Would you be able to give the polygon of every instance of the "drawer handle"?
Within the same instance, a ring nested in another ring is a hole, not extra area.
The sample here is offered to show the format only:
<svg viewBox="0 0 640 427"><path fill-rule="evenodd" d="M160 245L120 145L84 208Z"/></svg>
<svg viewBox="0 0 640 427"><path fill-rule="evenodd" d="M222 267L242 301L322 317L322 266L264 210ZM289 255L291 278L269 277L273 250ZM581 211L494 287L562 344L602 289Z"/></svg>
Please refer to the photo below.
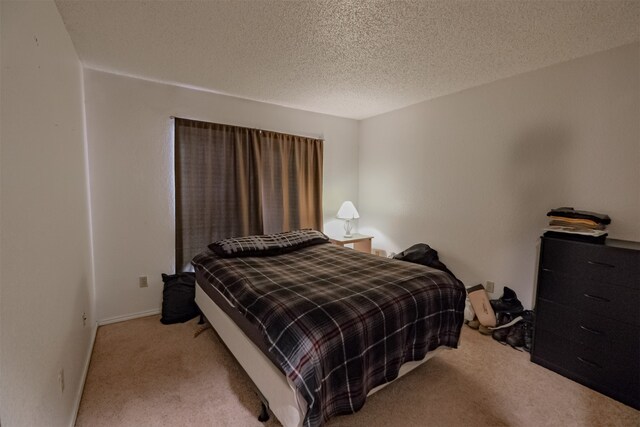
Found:
<svg viewBox="0 0 640 427"><path fill-rule="evenodd" d="M577 359L579 361L583 363L592 367L601 368L601 366L594 362L592 362L583 358L578 356Z"/></svg>
<svg viewBox="0 0 640 427"><path fill-rule="evenodd" d="M600 262L588 260L588 264L593 265L605 267L610 268L615 268L615 266L614 265L602 262Z"/></svg>
<svg viewBox="0 0 640 427"><path fill-rule="evenodd" d="M543 268L541 269L545 272L552 272L552 270L547 268Z"/></svg>
<svg viewBox="0 0 640 427"><path fill-rule="evenodd" d="M610 300L606 298L598 296L585 293L583 295L588 298L589 298L604 302L610 302Z"/></svg>
<svg viewBox="0 0 640 427"><path fill-rule="evenodd" d="M583 328L583 330L596 335L602 335L603 333L603 332L592 329L587 327L583 325L579 325L582 330Z"/></svg>

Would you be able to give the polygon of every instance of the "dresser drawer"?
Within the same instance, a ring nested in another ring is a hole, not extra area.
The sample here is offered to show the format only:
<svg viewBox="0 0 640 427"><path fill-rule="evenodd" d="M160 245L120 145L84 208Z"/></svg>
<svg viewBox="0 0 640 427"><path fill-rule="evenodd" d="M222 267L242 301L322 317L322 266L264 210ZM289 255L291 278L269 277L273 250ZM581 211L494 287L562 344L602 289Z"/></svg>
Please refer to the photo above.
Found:
<svg viewBox="0 0 640 427"><path fill-rule="evenodd" d="M538 296L543 299L590 313L636 325L640 325L640 291L633 289L573 276L566 276L554 271L543 269L539 272L538 285Z"/></svg>
<svg viewBox="0 0 640 427"><path fill-rule="evenodd" d="M640 360L620 364L610 353L583 345L546 331L536 331L535 342L532 354L532 361L551 368L562 374L621 400L637 408L640 404Z"/></svg>
<svg viewBox="0 0 640 427"><path fill-rule="evenodd" d="M550 270L564 275L585 278L595 281L608 283L640 289L640 252L622 248L557 239L544 238L541 263L541 269Z"/></svg>
<svg viewBox="0 0 640 427"><path fill-rule="evenodd" d="M593 314L588 313L540 299L536 307L537 314L536 321L536 330L545 331L589 347L601 349L603 353L608 354L611 358L628 365L636 362L640 363L640 327L631 325Z"/></svg>

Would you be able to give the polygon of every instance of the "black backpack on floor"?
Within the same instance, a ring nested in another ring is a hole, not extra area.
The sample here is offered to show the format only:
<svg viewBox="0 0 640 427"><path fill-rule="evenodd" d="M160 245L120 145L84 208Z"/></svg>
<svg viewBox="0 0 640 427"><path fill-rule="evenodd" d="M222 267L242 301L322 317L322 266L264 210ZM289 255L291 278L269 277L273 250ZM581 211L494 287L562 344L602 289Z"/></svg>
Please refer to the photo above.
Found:
<svg viewBox="0 0 640 427"><path fill-rule="evenodd" d="M162 274L163 283L164 282L161 323L166 324L181 323L192 319L201 313L195 302L195 273L184 272L172 275Z"/></svg>

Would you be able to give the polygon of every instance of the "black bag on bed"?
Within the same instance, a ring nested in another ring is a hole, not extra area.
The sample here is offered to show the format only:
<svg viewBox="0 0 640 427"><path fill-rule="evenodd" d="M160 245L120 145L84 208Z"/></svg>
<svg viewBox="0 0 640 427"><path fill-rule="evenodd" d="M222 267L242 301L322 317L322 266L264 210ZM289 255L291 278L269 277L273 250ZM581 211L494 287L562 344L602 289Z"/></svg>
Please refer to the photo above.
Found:
<svg viewBox="0 0 640 427"><path fill-rule="evenodd" d="M428 245L423 243L419 243L412 246L400 253L396 255L392 258L414 263L420 264L446 272L454 278L458 283L463 284L447 267L446 265L439 260L438 253Z"/></svg>
<svg viewBox="0 0 640 427"><path fill-rule="evenodd" d="M166 324L180 323L185 322L199 315L200 311L195 302L195 273L184 272L172 275L162 274L163 283L164 282L161 323Z"/></svg>

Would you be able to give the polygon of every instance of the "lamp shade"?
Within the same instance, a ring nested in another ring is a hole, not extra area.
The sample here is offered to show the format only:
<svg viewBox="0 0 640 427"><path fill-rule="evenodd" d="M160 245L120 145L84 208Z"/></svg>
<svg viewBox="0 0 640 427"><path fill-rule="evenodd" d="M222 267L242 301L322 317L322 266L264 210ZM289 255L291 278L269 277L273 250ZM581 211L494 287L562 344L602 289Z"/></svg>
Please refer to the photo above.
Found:
<svg viewBox="0 0 640 427"><path fill-rule="evenodd" d="M341 206L337 214L337 218L342 219L355 219L359 218L359 214L357 210L351 201L345 201Z"/></svg>

